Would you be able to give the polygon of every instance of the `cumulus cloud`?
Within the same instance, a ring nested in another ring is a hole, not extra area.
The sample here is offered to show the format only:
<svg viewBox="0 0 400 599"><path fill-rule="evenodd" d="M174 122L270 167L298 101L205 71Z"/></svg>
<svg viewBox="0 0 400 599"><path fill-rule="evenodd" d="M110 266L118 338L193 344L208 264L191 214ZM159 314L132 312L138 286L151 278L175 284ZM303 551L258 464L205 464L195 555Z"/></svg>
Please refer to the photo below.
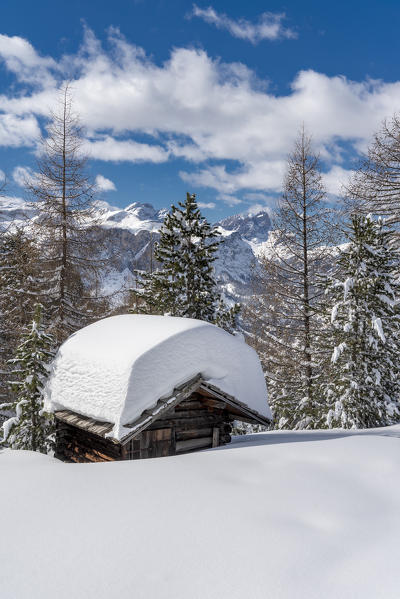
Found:
<svg viewBox="0 0 400 599"><path fill-rule="evenodd" d="M100 191L116 191L116 187L114 183L114 182L100 174L96 176L95 181L96 188Z"/></svg>
<svg viewBox="0 0 400 599"><path fill-rule="evenodd" d="M213 188L226 195L231 195L242 189L254 189L278 191L281 189L286 164L284 160L278 161L272 159L269 161L257 161L251 162L246 166L232 171L228 171L225 165L214 165L194 172L180 171L179 175L183 181L204 187Z"/></svg>
<svg viewBox="0 0 400 599"><path fill-rule="evenodd" d="M17 185L21 187L25 187L30 184L35 182L35 174L33 170L29 167L22 166L18 166L13 169L12 176L14 181Z"/></svg>
<svg viewBox="0 0 400 599"><path fill-rule="evenodd" d="M52 59L40 56L26 40L10 38L9 46L2 37L3 49L0 53L6 67L20 78L30 79L31 85L25 84L18 94L4 93L0 96L0 145L33 146L39 135L38 118L48 115L55 100L57 89L52 77L57 75L59 81L74 73L73 87L75 106L87 131L86 151L97 160L161 163L178 158L189 163L179 169L181 177L187 183L216 190L220 199L231 198L231 205L245 193L275 193L280 191L287 157L302 122L313 137L315 149L320 152L327 172L325 179L331 194L346 173L342 155L362 149L385 116L389 116L399 108L400 82L367 81L355 82L340 76L331 77L311 70L299 72L286 95L276 95L243 64L214 60L203 50L191 48L175 48L164 63L158 64L141 49L125 40L116 29L111 29L105 47L87 30L79 52L55 63ZM49 76L42 86L36 83L44 69Z"/></svg>
<svg viewBox="0 0 400 599"><path fill-rule="evenodd" d="M55 80L51 73L52 70L58 68L55 60L50 57L41 57L27 40L18 36L8 36L0 33L0 60L4 60L6 68L10 71L14 73L19 81L39 84L43 86L54 84Z"/></svg>
<svg viewBox="0 0 400 599"><path fill-rule="evenodd" d="M40 136L40 129L37 120L33 115L25 116L17 116L13 114L0 114L0 146L12 147L29 146L33 146L38 140Z"/></svg>
<svg viewBox="0 0 400 599"><path fill-rule="evenodd" d="M198 202L198 204L199 208L204 209L214 209L216 206L217 205L213 202L207 202L209 203L202 202Z"/></svg>
<svg viewBox="0 0 400 599"><path fill-rule="evenodd" d="M323 181L326 189L328 193L337 196L341 195L344 186L349 182L350 178L354 175L355 171L349 169L345 169L339 165L335 165L327 172L323 174Z"/></svg>
<svg viewBox="0 0 400 599"><path fill-rule="evenodd" d="M168 152L159 146L140 143L130 140L117 140L110 136L106 136L104 139L91 141L89 139L85 144L84 149L91 158L107 161L118 162L124 161L135 162L147 162L160 163L168 160Z"/></svg>
<svg viewBox="0 0 400 599"><path fill-rule="evenodd" d="M193 7L192 16L200 18L206 22L215 26L220 29L225 29L233 36L237 38L249 41L254 44L256 44L263 40L268 40L272 41L284 38L297 38L296 32L289 28L285 28L281 22L286 18L284 13L276 13L266 12L261 15L257 22L253 23L243 18L235 20L222 13L218 13L211 5L207 8L203 9L194 4Z"/></svg>

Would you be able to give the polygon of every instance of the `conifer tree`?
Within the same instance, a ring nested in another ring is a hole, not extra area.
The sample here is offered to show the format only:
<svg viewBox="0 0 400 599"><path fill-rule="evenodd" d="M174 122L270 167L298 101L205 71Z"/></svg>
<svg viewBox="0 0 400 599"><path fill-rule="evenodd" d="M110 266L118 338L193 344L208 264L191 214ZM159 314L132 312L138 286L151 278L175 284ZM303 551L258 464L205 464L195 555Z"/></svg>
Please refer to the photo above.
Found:
<svg viewBox="0 0 400 599"><path fill-rule="evenodd" d="M252 291L244 311L244 320L248 343L256 350L262 364L268 387L269 400L274 416L274 427L280 429L294 429L299 421L298 413L299 397L299 370L301 363L298 355L299 345L296 341L296 336L291 324L293 310L282 296L282 289L280 285L281 278L276 260L275 252L273 252L274 259L270 257L261 257L261 266L253 275L252 282ZM270 243L275 234L270 234Z"/></svg>
<svg viewBox="0 0 400 599"><path fill-rule="evenodd" d="M172 206L160 230L160 240L155 244L154 257L160 268L153 272L143 274L142 287L138 293L140 301L136 302L140 311L156 314L168 314L175 316L194 318L215 323L228 330L234 329L239 306L228 309L217 289L213 266L219 243L217 230L213 228L201 214L194 195L187 193L186 202L179 202L178 206Z"/></svg>
<svg viewBox="0 0 400 599"><path fill-rule="evenodd" d="M46 453L52 448L53 421L51 415L45 412L43 406L43 393L44 385L48 375L48 366L53 356L54 339L44 331L42 323L42 306L37 303L33 320L28 331L23 337L14 357L11 361L16 379L10 384L15 395L15 400L10 403L1 405L0 409L11 409L16 414L3 423L3 441L15 449L31 450Z"/></svg>
<svg viewBox="0 0 400 599"><path fill-rule="evenodd" d="M9 372L8 360L12 357L23 329L32 318L38 293L38 275L36 265L38 258L38 251L33 242L29 239L21 228L11 228L0 233L0 402L5 401L9 394L8 380Z"/></svg>
<svg viewBox="0 0 400 599"><path fill-rule="evenodd" d="M375 134L364 159L347 187L347 203L351 212L356 211L365 215L369 213L382 216L392 225L400 225L400 116L395 114L391 119L385 119L379 131Z"/></svg>
<svg viewBox="0 0 400 599"><path fill-rule="evenodd" d="M33 207L38 215L33 224L35 235L41 248L40 264L42 276L42 302L46 308L46 313L57 342L61 342L71 333L85 325L93 319L93 299L88 291L87 281L97 279L99 267L103 264L99 257L99 241L94 230L96 209L94 202L96 188L87 171L87 158L83 152L83 132L73 108L70 89L67 84L61 91L59 109L52 114L52 120L47 129L47 137L43 138L37 163L35 176L27 182L27 187L33 202Z"/></svg>
<svg viewBox="0 0 400 599"><path fill-rule="evenodd" d="M318 156L313 150L311 138L307 135L303 128L296 140L293 152L289 155L283 191L273 221L274 230L268 241L268 246L261 260L260 272L256 272L255 291L245 313L245 328L249 331L250 343L261 352L276 428L316 428L319 378L321 374L320 362L321 315L324 297L319 286L319 281L331 259L331 252L328 246L331 239L331 230L328 224L328 211Z"/></svg>
<svg viewBox="0 0 400 599"><path fill-rule="evenodd" d="M388 425L398 421L400 417L399 391L400 319L398 303L400 288L397 278L398 258L387 241L392 232L385 228L381 219L374 222L371 216L352 216L349 242L339 257L340 277L330 281L327 291L332 297L333 306L331 314L331 338L332 350L331 365L325 390L326 403L320 421L320 427L365 428Z"/></svg>

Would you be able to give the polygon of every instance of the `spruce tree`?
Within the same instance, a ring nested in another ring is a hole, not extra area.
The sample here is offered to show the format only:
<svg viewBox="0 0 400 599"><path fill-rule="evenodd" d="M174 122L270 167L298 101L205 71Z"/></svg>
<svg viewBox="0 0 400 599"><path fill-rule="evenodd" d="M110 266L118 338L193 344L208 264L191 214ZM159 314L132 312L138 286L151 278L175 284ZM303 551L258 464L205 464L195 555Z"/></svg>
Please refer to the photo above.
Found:
<svg viewBox="0 0 400 599"><path fill-rule="evenodd" d="M2 441L14 449L20 449L36 451L47 453L52 447L53 420L51 415L45 412L43 406L43 390L48 374L48 367L53 355L54 339L45 332L42 323L42 306L37 303L33 320L27 332L23 337L14 357L11 361L16 379L10 384L15 395L15 400L10 403L1 405L0 409L10 409L16 414L3 423L3 437Z"/></svg>
<svg viewBox="0 0 400 599"><path fill-rule="evenodd" d="M188 193L185 202L179 202L177 206L172 206L160 230L160 240L155 244L154 257L160 268L154 272L146 273L142 276L142 285L137 294L140 300L136 302L140 311L155 314L168 314L174 316L193 318L215 323L230 331L234 329L239 307L235 306L229 310L217 289L213 266L219 243L217 230L211 226L201 214L196 201L196 196Z"/></svg>
<svg viewBox="0 0 400 599"><path fill-rule="evenodd" d="M0 233L0 402L6 401L9 394L8 378L10 369L8 363L14 352L23 329L32 318L38 293L38 275L36 265L38 258L38 250L21 228L11 228Z"/></svg>
<svg viewBox="0 0 400 599"><path fill-rule="evenodd" d="M342 251L339 259L340 277L330 281L327 290L332 299L331 327L332 359L325 390L326 404L320 419L320 427L365 428L388 425L398 421L400 416L399 390L400 317L398 306L400 288L397 279L398 257L389 244L391 230L385 229L382 219L374 222L371 216L365 217L358 215L352 218L348 244Z"/></svg>

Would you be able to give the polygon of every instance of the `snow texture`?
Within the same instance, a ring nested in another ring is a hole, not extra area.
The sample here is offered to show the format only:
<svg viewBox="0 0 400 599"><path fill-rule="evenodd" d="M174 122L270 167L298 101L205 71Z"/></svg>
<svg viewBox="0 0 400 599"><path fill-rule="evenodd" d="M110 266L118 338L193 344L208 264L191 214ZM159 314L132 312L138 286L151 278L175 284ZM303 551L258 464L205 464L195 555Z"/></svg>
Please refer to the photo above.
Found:
<svg viewBox="0 0 400 599"><path fill-rule="evenodd" d="M36 453L6 450L0 453L0 469L2 476L0 561L2 570L1 599L296 599L399 599L398 565L400 529L400 426L371 431L275 432L240 437L229 447L188 455L136 461L95 464L66 464Z"/></svg>
<svg viewBox="0 0 400 599"><path fill-rule="evenodd" d="M381 318L377 317L374 317L372 321L373 326L374 330L378 333L378 335L383 343L385 343L386 339L383 330Z"/></svg>
<svg viewBox="0 0 400 599"><path fill-rule="evenodd" d="M135 202L123 209L116 208L109 206L103 201L103 210L101 214L101 223L104 228L119 228L135 232L140 230L157 231L161 225L166 211L163 209L156 211L150 204Z"/></svg>
<svg viewBox="0 0 400 599"><path fill-rule="evenodd" d="M120 315L101 320L80 330L69 338L60 348L54 362L45 393L45 408L49 410L66 409L103 421L111 422L115 425L111 436L120 440L128 431L124 426L134 421L145 409L153 407L159 399L171 394L174 388L199 374L207 381L244 403L267 418L271 418L265 382L259 360L255 351L239 339L212 324L192 319L161 316L133 315Z"/></svg>
<svg viewBox="0 0 400 599"><path fill-rule="evenodd" d="M354 285L354 279L351 277L349 277L345 280L344 285L344 300L346 300L349 292L353 287Z"/></svg>

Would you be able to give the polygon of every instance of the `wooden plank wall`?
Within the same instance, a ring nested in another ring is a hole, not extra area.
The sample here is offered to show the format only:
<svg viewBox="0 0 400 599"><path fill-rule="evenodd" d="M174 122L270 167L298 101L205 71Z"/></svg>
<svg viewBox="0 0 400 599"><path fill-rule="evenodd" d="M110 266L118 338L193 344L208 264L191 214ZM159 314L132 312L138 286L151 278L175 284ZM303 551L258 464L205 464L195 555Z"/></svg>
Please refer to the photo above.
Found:
<svg viewBox="0 0 400 599"><path fill-rule="evenodd" d="M194 392L190 397L166 412L136 438L122 446L113 442L63 422L57 420L57 435L56 456L65 461L84 462L91 462L114 460L129 460L158 457L187 453L192 451L219 446L231 442L231 423L234 417L227 412L226 405L222 402L199 394Z"/></svg>
<svg viewBox="0 0 400 599"><path fill-rule="evenodd" d="M127 459L136 459L146 457L157 457L161 455L173 455L185 453L195 450L213 447L229 443L231 439L230 434L232 428L230 423L233 419L226 410L226 404L207 398L197 393L193 393L189 398L183 401L156 420L142 435L146 433L150 436L150 444L144 444L141 438L141 445L136 441L135 449ZM169 439L162 437L163 431L170 431Z"/></svg>
<svg viewBox="0 0 400 599"><path fill-rule="evenodd" d="M122 460L121 446L109 440L66 423L56 420L56 444L55 457L67 462L93 462Z"/></svg>

